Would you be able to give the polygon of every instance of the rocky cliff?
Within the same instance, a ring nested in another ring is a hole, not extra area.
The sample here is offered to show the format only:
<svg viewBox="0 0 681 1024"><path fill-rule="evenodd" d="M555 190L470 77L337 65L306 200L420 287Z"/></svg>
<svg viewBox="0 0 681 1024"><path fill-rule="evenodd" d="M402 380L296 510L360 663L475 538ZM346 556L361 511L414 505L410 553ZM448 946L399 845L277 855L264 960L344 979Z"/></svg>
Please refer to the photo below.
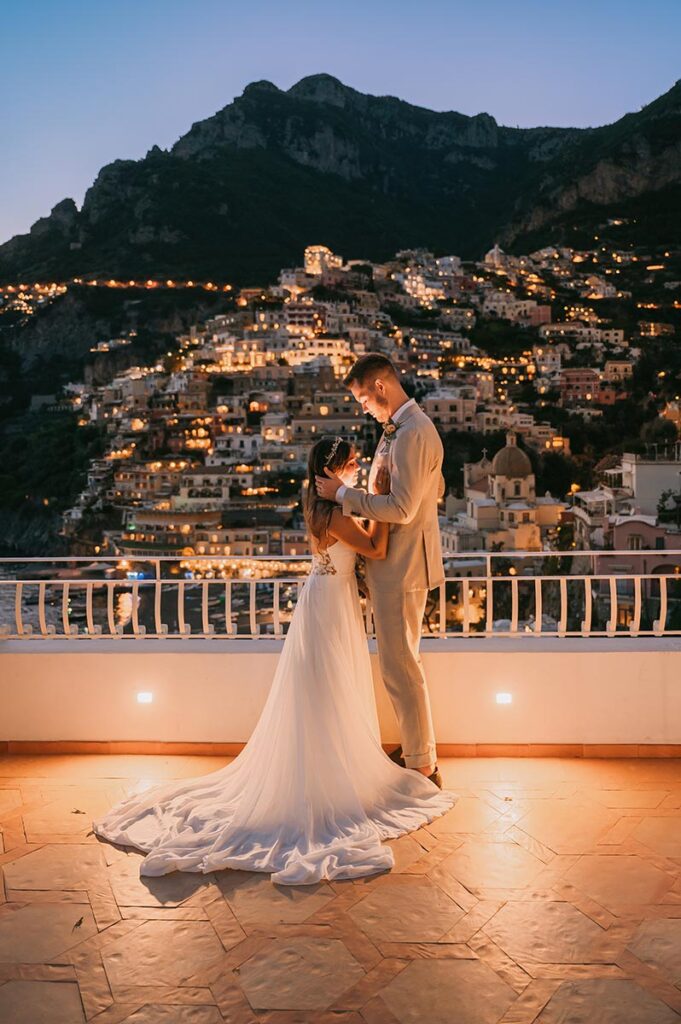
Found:
<svg viewBox="0 0 681 1024"><path fill-rule="evenodd" d="M367 96L324 74L307 77L285 92L266 80L252 84L228 106L195 125L167 152L154 146L142 161L116 161L102 169L79 210L69 198L60 203L28 233L0 246L0 280L66 278L75 275L157 274L249 282L270 276L281 266L299 259L303 246L313 241L326 243L343 253L381 259L401 247L419 245L475 257L498 237L512 244L562 218L650 196L681 184L681 83L640 111L601 128L583 130L556 128L514 129L498 125L488 113L470 117L454 112L434 112L391 97Z"/></svg>

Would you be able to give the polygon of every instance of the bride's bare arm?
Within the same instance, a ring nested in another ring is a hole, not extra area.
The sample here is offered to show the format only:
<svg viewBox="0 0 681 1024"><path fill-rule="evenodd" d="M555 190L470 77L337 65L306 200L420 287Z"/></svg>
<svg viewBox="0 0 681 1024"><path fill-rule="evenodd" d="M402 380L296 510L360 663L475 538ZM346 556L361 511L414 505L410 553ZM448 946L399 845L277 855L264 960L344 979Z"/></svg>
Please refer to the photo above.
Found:
<svg viewBox="0 0 681 1024"><path fill-rule="evenodd" d="M387 554L389 524L372 521L366 530L359 521L351 517L343 515L342 511L339 507L333 511L327 530L328 534L344 542L360 554L369 559L384 559Z"/></svg>

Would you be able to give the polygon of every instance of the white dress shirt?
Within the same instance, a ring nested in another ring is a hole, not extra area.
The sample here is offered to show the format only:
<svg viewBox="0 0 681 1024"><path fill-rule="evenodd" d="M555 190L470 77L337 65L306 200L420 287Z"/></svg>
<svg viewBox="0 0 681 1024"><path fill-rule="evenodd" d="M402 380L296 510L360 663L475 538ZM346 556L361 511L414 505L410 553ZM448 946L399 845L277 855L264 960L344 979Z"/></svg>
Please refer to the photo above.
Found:
<svg viewBox="0 0 681 1024"><path fill-rule="evenodd" d="M416 403L414 398L410 398L400 406L390 418L393 423L397 424L407 409ZM341 484L336 493L335 497L335 501L340 504L342 502L347 489L346 485Z"/></svg>

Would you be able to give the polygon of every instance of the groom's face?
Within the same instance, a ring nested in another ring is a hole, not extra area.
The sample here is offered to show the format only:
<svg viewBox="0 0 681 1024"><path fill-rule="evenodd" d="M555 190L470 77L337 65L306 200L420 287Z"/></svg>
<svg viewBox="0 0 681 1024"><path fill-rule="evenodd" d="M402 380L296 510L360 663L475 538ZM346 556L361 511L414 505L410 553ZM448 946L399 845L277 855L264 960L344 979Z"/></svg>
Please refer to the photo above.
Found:
<svg viewBox="0 0 681 1024"><path fill-rule="evenodd" d="M378 421L382 423L389 419L388 403L383 382L378 378L374 380L370 379L362 383L352 382L349 387L354 398L360 405L364 413L372 416Z"/></svg>

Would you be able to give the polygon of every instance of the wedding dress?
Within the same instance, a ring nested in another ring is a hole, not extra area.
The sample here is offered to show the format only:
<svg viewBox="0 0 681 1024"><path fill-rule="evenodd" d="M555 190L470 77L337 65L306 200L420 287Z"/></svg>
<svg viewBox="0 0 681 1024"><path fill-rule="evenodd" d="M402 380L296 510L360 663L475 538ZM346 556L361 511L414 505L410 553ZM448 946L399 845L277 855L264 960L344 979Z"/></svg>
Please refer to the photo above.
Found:
<svg viewBox="0 0 681 1024"><path fill-rule="evenodd" d="M355 552L340 540L316 555L292 618L265 707L247 745L232 763L208 775L163 784L129 795L92 826L98 835L117 844L135 847L147 853L141 864L141 875L157 876L176 870L204 872L228 868L271 873L271 881L281 884L309 884L323 879L350 878L390 869L394 863L392 850L381 843L416 829L451 808L456 795L442 791L417 771L399 767L386 756L380 744L369 656L355 576Z"/></svg>

